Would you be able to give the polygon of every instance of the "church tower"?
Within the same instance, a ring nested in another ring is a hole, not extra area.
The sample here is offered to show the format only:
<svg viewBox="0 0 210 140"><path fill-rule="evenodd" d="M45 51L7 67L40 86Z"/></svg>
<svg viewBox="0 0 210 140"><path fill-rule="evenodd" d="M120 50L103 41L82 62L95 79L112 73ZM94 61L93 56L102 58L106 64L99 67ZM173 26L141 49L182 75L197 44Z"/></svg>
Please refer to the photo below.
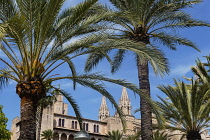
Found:
<svg viewBox="0 0 210 140"><path fill-rule="evenodd" d="M106 103L106 99L104 95L102 98L102 100L101 105L99 111L99 117L98 115L99 121L102 121L111 115L109 115L109 110Z"/></svg>
<svg viewBox="0 0 210 140"><path fill-rule="evenodd" d="M126 89L124 86L123 88L121 97L119 101L119 106L122 110L125 116L126 115L131 115L131 108L132 110L130 99L128 98L128 94Z"/></svg>

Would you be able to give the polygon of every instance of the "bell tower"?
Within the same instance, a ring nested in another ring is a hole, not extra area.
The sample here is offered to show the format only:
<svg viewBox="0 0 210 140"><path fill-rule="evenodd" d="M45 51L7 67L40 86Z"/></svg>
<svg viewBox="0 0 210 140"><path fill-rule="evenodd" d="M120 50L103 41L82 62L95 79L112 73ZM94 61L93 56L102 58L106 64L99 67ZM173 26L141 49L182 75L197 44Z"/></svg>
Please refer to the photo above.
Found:
<svg viewBox="0 0 210 140"><path fill-rule="evenodd" d="M110 116L108 106L107 108L106 99L104 95L102 98L101 105L99 111L99 117L98 115L99 121L103 121L105 119Z"/></svg>
<svg viewBox="0 0 210 140"><path fill-rule="evenodd" d="M121 97L119 101L119 106L122 110L125 116L126 115L131 115L131 108L132 110L130 99L128 98L128 94L126 88L124 87L123 86L122 93Z"/></svg>

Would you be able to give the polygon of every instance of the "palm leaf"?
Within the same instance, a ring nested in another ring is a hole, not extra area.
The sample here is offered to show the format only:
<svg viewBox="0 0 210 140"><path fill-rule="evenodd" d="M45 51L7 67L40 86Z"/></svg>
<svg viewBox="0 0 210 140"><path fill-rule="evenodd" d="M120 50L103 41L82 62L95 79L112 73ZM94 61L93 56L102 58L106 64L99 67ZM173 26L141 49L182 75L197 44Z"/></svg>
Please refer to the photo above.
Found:
<svg viewBox="0 0 210 140"><path fill-rule="evenodd" d="M72 107L74 111L80 126L81 131L82 129L82 116L79 110L79 108L76 102L71 95L63 90L60 89L53 86L50 87L54 89L57 91L65 97L68 101Z"/></svg>

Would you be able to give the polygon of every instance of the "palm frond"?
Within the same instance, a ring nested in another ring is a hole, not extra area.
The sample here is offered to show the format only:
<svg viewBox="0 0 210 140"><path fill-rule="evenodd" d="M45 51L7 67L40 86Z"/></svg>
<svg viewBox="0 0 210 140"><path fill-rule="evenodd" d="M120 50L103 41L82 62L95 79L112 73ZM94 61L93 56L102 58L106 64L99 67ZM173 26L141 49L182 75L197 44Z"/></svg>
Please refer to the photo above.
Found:
<svg viewBox="0 0 210 140"><path fill-rule="evenodd" d="M42 131L41 137L42 136L43 137L42 140L44 139L48 140L53 138L53 134L54 134L53 130L50 129Z"/></svg>
<svg viewBox="0 0 210 140"><path fill-rule="evenodd" d="M9 81L10 78L8 74L9 72L8 73L7 69L4 69L7 71L0 71L0 89L1 89L6 86L8 85L10 80Z"/></svg>
<svg viewBox="0 0 210 140"><path fill-rule="evenodd" d="M108 39L104 42L102 42L97 46L101 48L102 49L118 49L128 51L128 50L136 53L141 60L148 60L153 67L154 72L157 74L163 75L168 72L168 70L167 59L165 58L164 57L163 53L159 50L153 47L145 47L145 44L132 41L128 39L123 39L116 38L112 39Z"/></svg>
<svg viewBox="0 0 210 140"><path fill-rule="evenodd" d="M169 135L164 132L161 132L157 130L157 131L154 132L153 137L152 139L155 140L168 140L169 139L170 140L170 137L168 136Z"/></svg>
<svg viewBox="0 0 210 140"><path fill-rule="evenodd" d="M114 73L118 70L119 70L121 63L122 65L123 60L125 57L125 55L127 51L123 50L118 50L116 54L114 56L111 69L111 72Z"/></svg>
<svg viewBox="0 0 210 140"><path fill-rule="evenodd" d="M0 20L3 21L7 21L9 20L16 14L17 8L14 2L12 1L14 0L0 0Z"/></svg>
<svg viewBox="0 0 210 140"><path fill-rule="evenodd" d="M121 140L123 135L119 130L115 131L114 130L110 132L110 130L107 135L108 136L108 140Z"/></svg>
<svg viewBox="0 0 210 140"><path fill-rule="evenodd" d="M79 107L76 102L70 94L65 91L60 89L53 86L50 87L54 89L57 91L65 97L68 101L72 107L74 111L80 126L81 131L82 129L82 116L79 110Z"/></svg>
<svg viewBox="0 0 210 140"><path fill-rule="evenodd" d="M105 50L106 49L101 50L103 49L97 49L97 51L92 52L94 53L89 54L85 64L85 66L84 70L87 72L91 71L92 69L96 67L99 63L100 62L105 58L107 58L107 59L111 64L112 62L111 58L107 55L110 51L109 49Z"/></svg>
<svg viewBox="0 0 210 140"><path fill-rule="evenodd" d="M130 1L118 0L110 0L110 1L114 6L120 10L125 10L129 8L129 4L128 6L129 2ZM134 0L130 0L132 1Z"/></svg>
<svg viewBox="0 0 210 140"><path fill-rule="evenodd" d="M1 23L0 24L0 42L5 36L6 30L6 26L8 25Z"/></svg>
<svg viewBox="0 0 210 140"><path fill-rule="evenodd" d="M173 35L165 33L166 32L161 32L157 33L154 33L152 34L154 39L156 39L154 40L173 50L176 50L176 45L183 45L191 47L198 51L200 51L194 43L187 39L183 37Z"/></svg>
<svg viewBox="0 0 210 140"><path fill-rule="evenodd" d="M208 69L207 69L209 66L203 63L198 59L197 61L196 59L196 66L192 67L191 68L192 71L195 75L198 80L200 80L200 82L204 83L202 84L209 83L210 82L210 78Z"/></svg>
<svg viewBox="0 0 210 140"><path fill-rule="evenodd" d="M74 64L68 56L65 57L61 59L64 60L65 60L68 64L71 71L73 77L77 75L76 71L75 66ZM76 88L76 83L77 82L73 81L73 86L75 90Z"/></svg>

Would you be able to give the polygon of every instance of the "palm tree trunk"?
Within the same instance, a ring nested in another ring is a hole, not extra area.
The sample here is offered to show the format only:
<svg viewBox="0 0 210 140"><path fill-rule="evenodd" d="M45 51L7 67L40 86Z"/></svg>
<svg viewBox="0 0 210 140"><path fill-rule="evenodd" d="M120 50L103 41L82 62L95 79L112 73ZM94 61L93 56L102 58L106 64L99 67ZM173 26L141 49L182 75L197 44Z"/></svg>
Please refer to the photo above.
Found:
<svg viewBox="0 0 210 140"><path fill-rule="evenodd" d="M187 137L186 135L187 139L188 140L201 140L201 136L199 132L197 131L189 131L191 132L187 132Z"/></svg>
<svg viewBox="0 0 210 140"><path fill-rule="evenodd" d="M28 96L25 96L21 98L21 118L20 131L20 135L19 140L36 140L36 118L35 120L36 116L37 102L35 101L34 100L32 97Z"/></svg>
<svg viewBox="0 0 210 140"><path fill-rule="evenodd" d="M140 98L141 117L141 134L142 140L152 140L152 113L151 108L147 102L142 98ZM146 61L140 62L138 58L137 60L138 66L138 74L139 84L141 92L142 93L145 95L148 95L150 98L150 88L149 75L149 71L148 62Z"/></svg>
<svg viewBox="0 0 210 140"><path fill-rule="evenodd" d="M36 132L37 130L36 134L37 133L36 137L37 139L35 140L40 140L41 128L42 120L43 108L40 104L37 108L36 115Z"/></svg>
<svg viewBox="0 0 210 140"><path fill-rule="evenodd" d="M21 116L20 131L20 135L19 140L36 140L36 115L38 103L38 101L42 98L46 96L45 92L45 88L41 81L30 81L28 82L22 81L16 85L16 92L19 96L21 99Z"/></svg>

